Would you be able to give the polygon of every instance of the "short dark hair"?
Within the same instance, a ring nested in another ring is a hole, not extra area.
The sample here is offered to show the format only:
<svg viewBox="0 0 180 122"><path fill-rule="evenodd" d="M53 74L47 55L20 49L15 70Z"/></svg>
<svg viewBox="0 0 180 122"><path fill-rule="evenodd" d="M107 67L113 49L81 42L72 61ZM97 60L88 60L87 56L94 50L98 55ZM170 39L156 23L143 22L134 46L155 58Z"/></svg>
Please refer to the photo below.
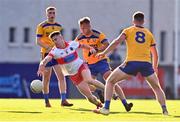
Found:
<svg viewBox="0 0 180 122"><path fill-rule="evenodd" d="M56 10L56 8L52 6L50 6L46 8L46 12L48 12L50 10Z"/></svg>
<svg viewBox="0 0 180 122"><path fill-rule="evenodd" d="M90 24L90 18L88 17L84 17L80 19L79 19L78 23L80 24L78 25L81 25L85 23L86 24Z"/></svg>
<svg viewBox="0 0 180 122"><path fill-rule="evenodd" d="M141 21L139 22L144 21L144 13L142 12L138 11L133 14L133 19L137 21Z"/></svg>
<svg viewBox="0 0 180 122"><path fill-rule="evenodd" d="M49 38L52 40L53 37L57 35L61 35L62 34L58 31L53 31L55 32L50 33Z"/></svg>

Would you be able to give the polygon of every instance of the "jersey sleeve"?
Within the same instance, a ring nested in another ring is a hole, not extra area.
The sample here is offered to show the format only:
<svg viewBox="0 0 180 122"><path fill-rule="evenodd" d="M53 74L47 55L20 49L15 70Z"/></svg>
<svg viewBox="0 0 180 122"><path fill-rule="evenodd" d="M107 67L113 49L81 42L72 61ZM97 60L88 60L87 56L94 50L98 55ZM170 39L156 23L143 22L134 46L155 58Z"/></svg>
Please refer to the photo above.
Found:
<svg viewBox="0 0 180 122"><path fill-rule="evenodd" d="M151 39L151 45L149 46L155 46L156 44L155 38L154 37L152 33L150 31Z"/></svg>
<svg viewBox="0 0 180 122"><path fill-rule="evenodd" d="M108 41L105 34L103 33L101 33L99 37L100 39L100 43L102 43L102 44L106 42L108 42Z"/></svg>
<svg viewBox="0 0 180 122"><path fill-rule="evenodd" d="M43 35L43 29L41 25L39 25L37 26L36 35L38 37L42 37Z"/></svg>
<svg viewBox="0 0 180 122"><path fill-rule="evenodd" d="M123 34L126 36L127 39L128 33L128 29L127 28L123 30L122 33Z"/></svg>
<svg viewBox="0 0 180 122"><path fill-rule="evenodd" d="M62 33L64 29L61 27L60 28L60 32Z"/></svg>
<svg viewBox="0 0 180 122"><path fill-rule="evenodd" d="M75 42L79 42L77 36L74 40Z"/></svg>
<svg viewBox="0 0 180 122"><path fill-rule="evenodd" d="M76 41L72 41L71 44L75 49L80 48L80 43Z"/></svg>
<svg viewBox="0 0 180 122"><path fill-rule="evenodd" d="M55 48L53 48L48 54L49 57L50 55L53 59L55 56Z"/></svg>

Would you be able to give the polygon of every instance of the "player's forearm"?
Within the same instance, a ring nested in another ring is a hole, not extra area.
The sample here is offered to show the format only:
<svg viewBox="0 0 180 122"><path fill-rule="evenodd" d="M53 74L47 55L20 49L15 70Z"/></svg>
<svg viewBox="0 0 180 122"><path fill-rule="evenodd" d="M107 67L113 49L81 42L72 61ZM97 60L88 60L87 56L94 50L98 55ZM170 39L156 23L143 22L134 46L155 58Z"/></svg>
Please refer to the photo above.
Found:
<svg viewBox="0 0 180 122"><path fill-rule="evenodd" d="M46 66L47 63L51 60L52 60L52 57L50 56L46 56L40 63L40 65Z"/></svg>
<svg viewBox="0 0 180 122"><path fill-rule="evenodd" d="M90 50L92 48L94 48L90 46L85 44L81 44L81 46L79 47Z"/></svg>
<svg viewBox="0 0 180 122"><path fill-rule="evenodd" d="M102 52L103 51L109 46L109 43L107 43L103 44L100 48L99 46L98 51Z"/></svg>
<svg viewBox="0 0 180 122"><path fill-rule="evenodd" d="M115 39L116 40L111 41L113 42L111 43L110 44L103 52L105 55L111 51L116 48L116 47L119 43L119 41Z"/></svg>

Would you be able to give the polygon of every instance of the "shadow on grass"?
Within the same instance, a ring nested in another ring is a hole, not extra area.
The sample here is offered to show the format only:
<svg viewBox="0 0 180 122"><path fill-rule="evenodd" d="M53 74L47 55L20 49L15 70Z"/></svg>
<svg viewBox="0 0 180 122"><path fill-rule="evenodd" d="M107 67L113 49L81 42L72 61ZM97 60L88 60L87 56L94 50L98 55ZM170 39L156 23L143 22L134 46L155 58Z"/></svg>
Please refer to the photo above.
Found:
<svg viewBox="0 0 180 122"><path fill-rule="evenodd" d="M92 110L91 109L81 108L75 108L77 109L73 108L66 108L66 109L78 111L85 112L92 112Z"/></svg>
<svg viewBox="0 0 180 122"><path fill-rule="evenodd" d="M138 114L151 115L162 115L162 113L158 113L146 112L110 112L110 114Z"/></svg>
<svg viewBox="0 0 180 122"><path fill-rule="evenodd" d="M37 114L41 114L43 112L39 112L29 111L0 111L1 112L14 113L26 113Z"/></svg>
<svg viewBox="0 0 180 122"><path fill-rule="evenodd" d="M139 114L152 115L162 115L162 113L158 113L148 112L110 112L110 114ZM76 108L67 108L67 109L76 111L87 112L92 112L92 110L91 109L79 108L74 109ZM178 117L178 116L177 115L177 117Z"/></svg>
<svg viewBox="0 0 180 122"><path fill-rule="evenodd" d="M153 115L162 115L162 113L158 113L148 112L127 112L129 113L136 114L140 114ZM125 113L127 113L126 111Z"/></svg>
<svg viewBox="0 0 180 122"><path fill-rule="evenodd" d="M76 111L85 112L93 112L93 110L91 109L79 108L74 109L76 108L67 108L67 109ZM111 112L111 114L118 114L122 112L120 112ZM125 112L124 111L124 113L125 113Z"/></svg>

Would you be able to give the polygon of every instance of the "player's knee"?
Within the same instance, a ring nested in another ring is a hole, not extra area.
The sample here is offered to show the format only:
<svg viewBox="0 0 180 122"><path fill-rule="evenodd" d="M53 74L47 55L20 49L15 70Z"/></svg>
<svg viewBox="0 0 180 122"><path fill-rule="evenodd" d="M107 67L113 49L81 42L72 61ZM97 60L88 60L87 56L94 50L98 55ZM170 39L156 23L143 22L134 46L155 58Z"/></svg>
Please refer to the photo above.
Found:
<svg viewBox="0 0 180 122"><path fill-rule="evenodd" d="M90 84L88 84L89 87L91 92L93 92L97 89L94 85Z"/></svg>
<svg viewBox="0 0 180 122"><path fill-rule="evenodd" d="M115 84L116 83L116 79L113 77L109 78L108 77L107 83L111 84Z"/></svg>
<svg viewBox="0 0 180 122"><path fill-rule="evenodd" d="M88 79L84 80L85 82L92 85L93 83L93 79Z"/></svg>
<svg viewBox="0 0 180 122"><path fill-rule="evenodd" d="M159 90L157 91L161 90L161 89L160 85L156 84L153 84L152 87L155 91Z"/></svg>

